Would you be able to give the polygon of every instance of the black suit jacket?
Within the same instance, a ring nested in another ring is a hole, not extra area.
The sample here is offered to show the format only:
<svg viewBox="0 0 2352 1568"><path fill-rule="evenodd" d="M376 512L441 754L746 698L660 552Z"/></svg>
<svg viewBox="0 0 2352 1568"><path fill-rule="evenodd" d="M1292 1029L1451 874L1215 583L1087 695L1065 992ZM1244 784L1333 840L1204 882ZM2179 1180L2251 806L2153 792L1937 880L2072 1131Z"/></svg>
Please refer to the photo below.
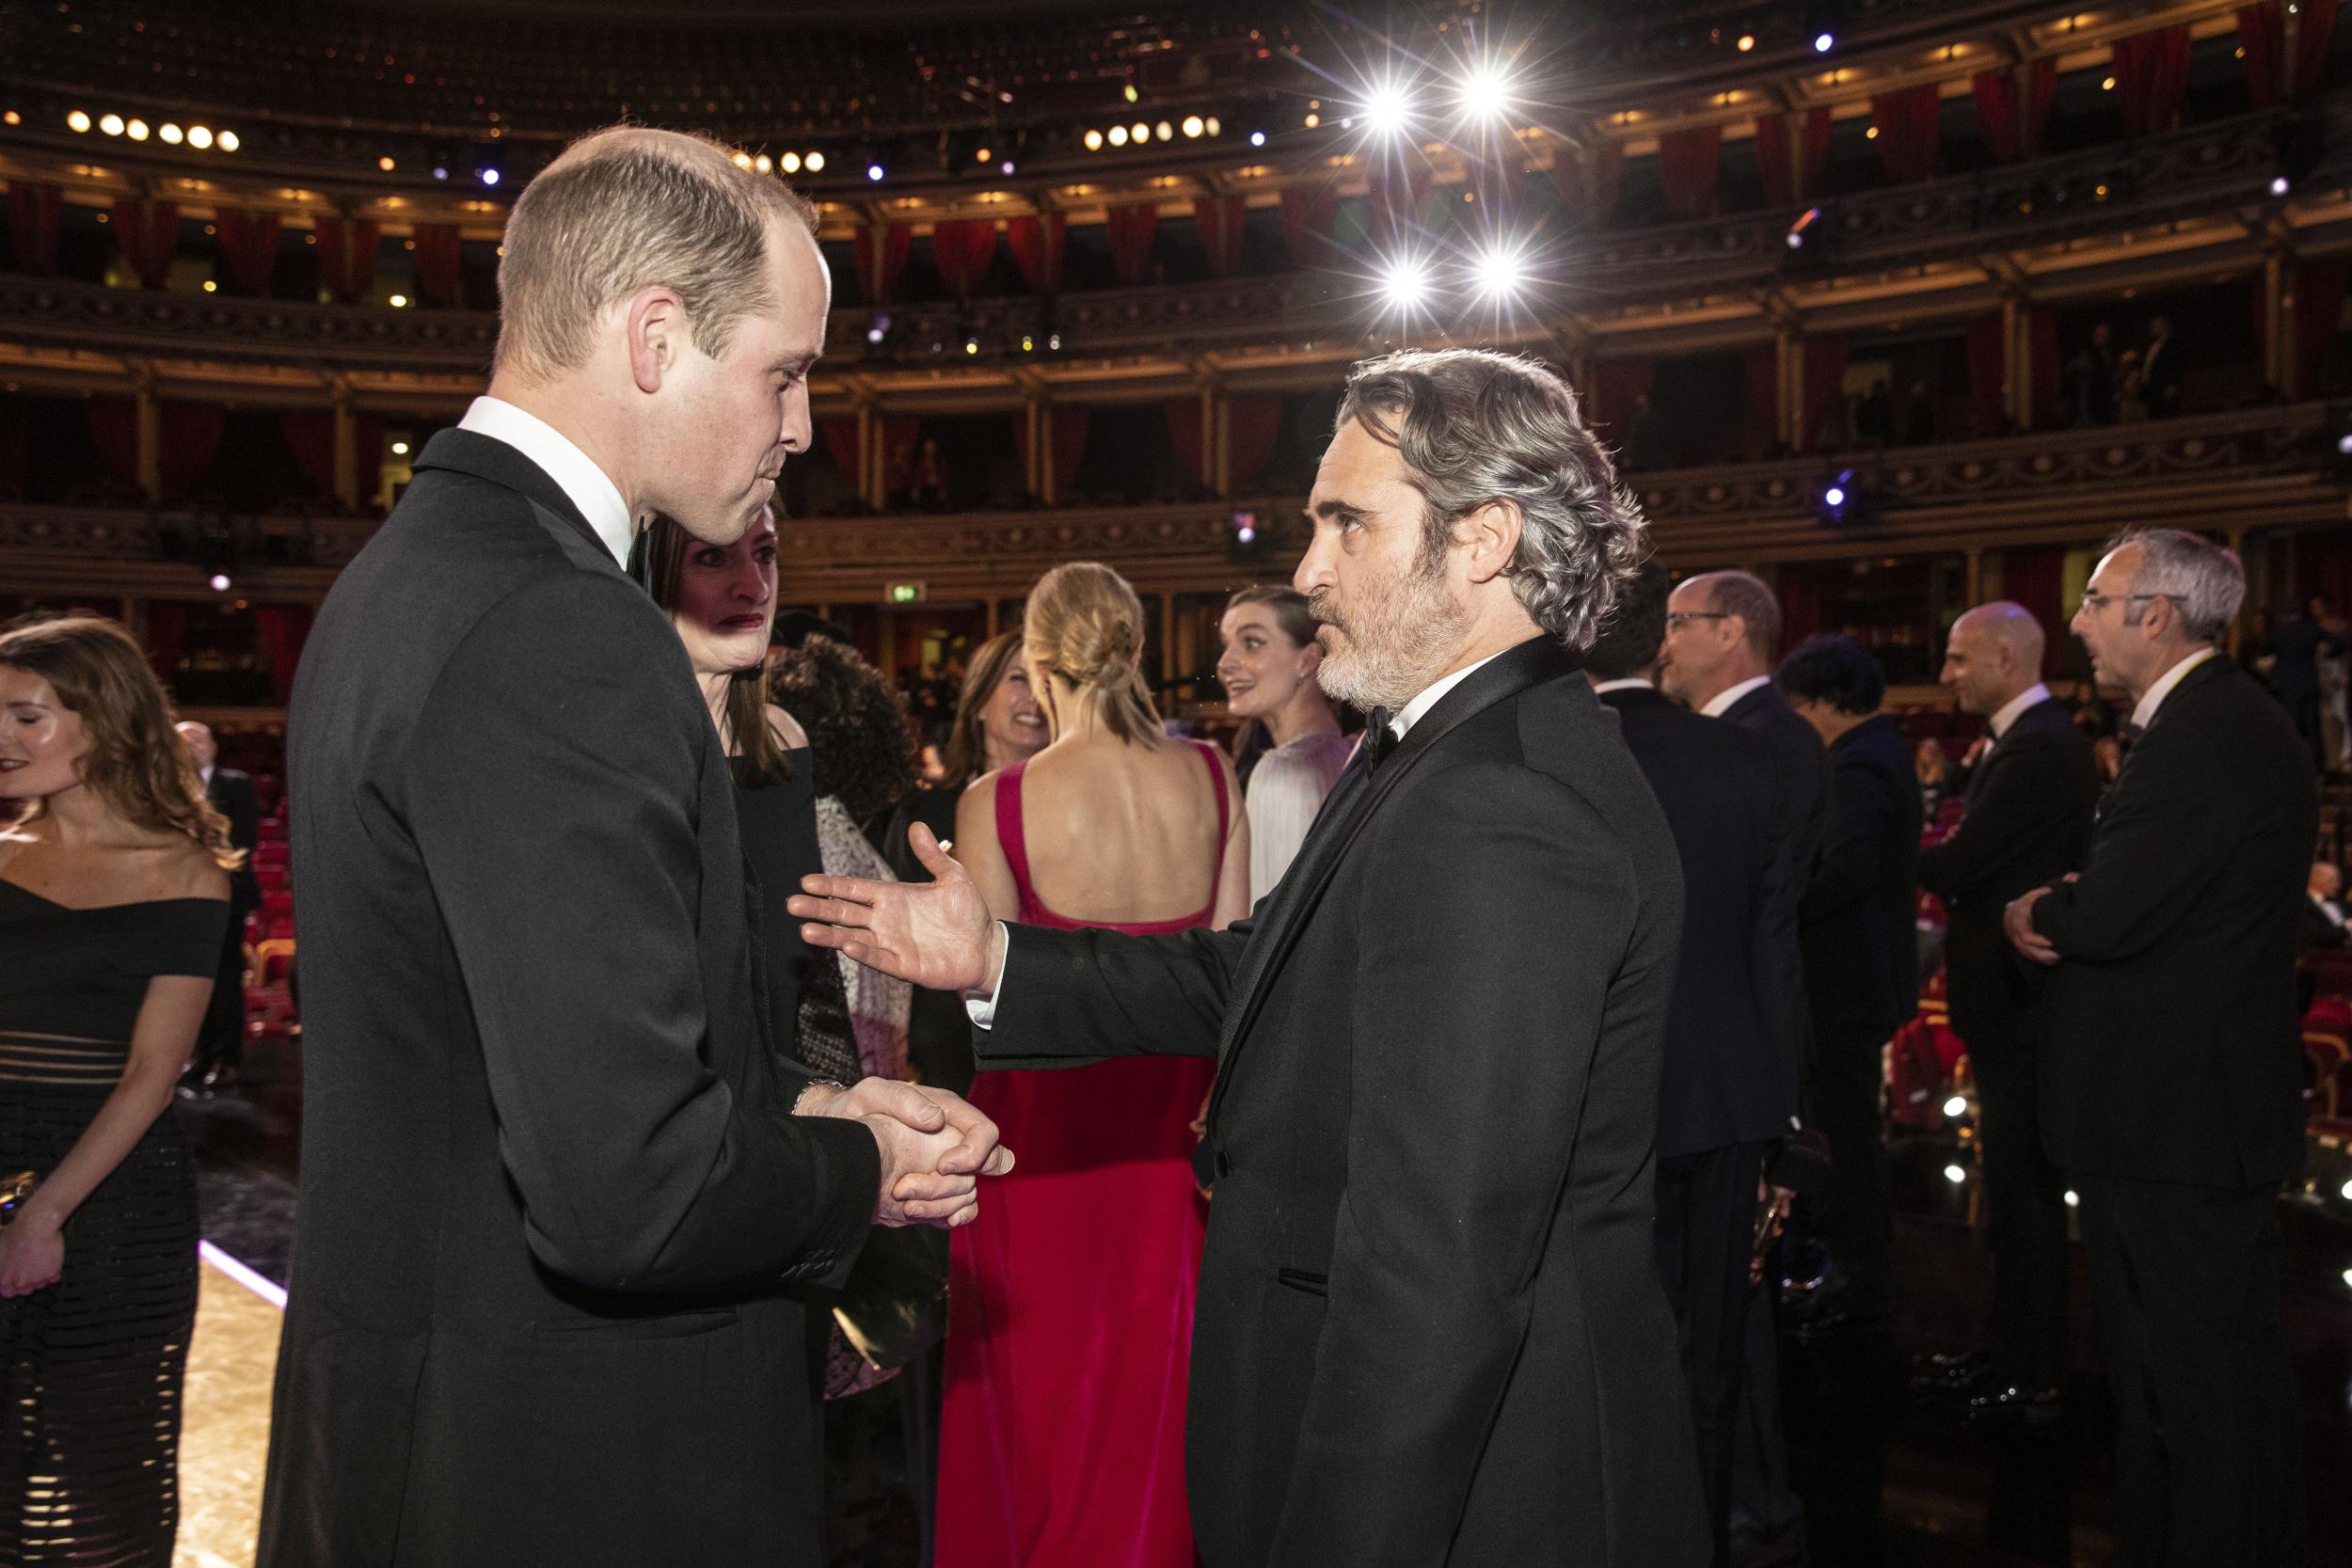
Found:
<svg viewBox="0 0 2352 1568"><path fill-rule="evenodd" d="M1768 1007L1796 954L1773 949L1780 824L1773 752L1765 738L1735 724L1702 718L1650 689L1625 688L1599 694L1618 717L1624 739L1664 811L1680 857L1684 895L1679 957L1667 1028L1659 1138L1661 1158L1771 1139L1786 1132L1798 1109L1799 1075L1784 1053L1784 1030Z"/></svg>
<svg viewBox="0 0 2352 1568"><path fill-rule="evenodd" d="M1801 1084L1806 1069L1813 1026L1800 939L1800 906L1811 879L1826 830L1828 808L1828 761L1818 733L1788 705L1779 689L1769 681L1737 700L1722 716L1724 721L1759 735L1772 749L1778 802L1778 833L1782 857L1775 875L1769 944L1780 964L1774 996L1769 999L1769 1011L1778 1022L1787 1073Z"/></svg>
<svg viewBox="0 0 2352 1568"><path fill-rule="evenodd" d="M2322 951L2344 948L2352 933L2330 918L2307 893L2298 911L2297 944L2298 952Z"/></svg>
<svg viewBox="0 0 2352 1568"><path fill-rule="evenodd" d="M818 1448L801 1306L783 1291L787 1278L839 1280L867 1230L879 1181L879 1151L865 1126L788 1115L804 1076L768 1037L730 773L673 626L612 561L558 486L512 447L462 430L435 436L400 506L333 587L306 650L290 718L293 858L303 940L305 1120L295 1268L280 1354L260 1561L262 1566L762 1563L818 1560Z"/></svg>
<svg viewBox="0 0 2352 1568"><path fill-rule="evenodd" d="M1422 718L1359 794L1347 780L1281 884L1242 927L1157 938L1024 928L1013 933L994 1028L977 1032L983 1067L1048 1067L1120 1053L1218 1054L1210 1135L1216 1178L1196 1319L1186 1454L1195 1532L1208 1568L1303 1564L1701 1564L1708 1554L1672 1321L1658 1280L1651 1231L1660 1067L1681 914L1681 878L1665 819L1606 713L1554 644L1535 639L1479 669Z"/></svg>
<svg viewBox="0 0 2352 1568"><path fill-rule="evenodd" d="M1892 1032L1915 1014L1918 996L1916 932L1916 869L1922 826L1922 807L1910 750L1893 718L1880 713L1844 733L1830 748L1830 803L1826 835L1800 911L1808 995L1818 1025Z"/></svg>
<svg viewBox="0 0 2352 1568"><path fill-rule="evenodd" d="M228 818L231 846L245 852L246 859L230 875L231 930L241 929L241 916L262 907L259 884L251 866L251 856L258 845L260 814L258 798L250 776L240 770L215 766L205 786L210 803Z"/></svg>
<svg viewBox="0 0 2352 1568"><path fill-rule="evenodd" d="M2234 663L2217 655L2188 673L2161 705L2102 804L2087 863L2077 882L2058 884L2034 906L2032 922L2062 956L2049 973L2040 1040L2045 1148L2070 1172L2242 1189L2282 1179L2300 1166L2304 1117L2295 965L2298 911L2316 839L2318 814L2312 760L2281 708Z"/></svg>
<svg viewBox="0 0 2352 1568"><path fill-rule="evenodd" d="M1943 898L1947 916L1946 957L1952 1026L1974 1053L2029 1047L2029 1013L2044 978L2042 969L2019 956L2002 929L2006 906L2023 893L2080 868L2087 854L2101 784L2090 745L2062 703L2052 697L2024 711L1980 759L1970 775L1963 820L1943 842L1919 852L1919 884Z"/></svg>

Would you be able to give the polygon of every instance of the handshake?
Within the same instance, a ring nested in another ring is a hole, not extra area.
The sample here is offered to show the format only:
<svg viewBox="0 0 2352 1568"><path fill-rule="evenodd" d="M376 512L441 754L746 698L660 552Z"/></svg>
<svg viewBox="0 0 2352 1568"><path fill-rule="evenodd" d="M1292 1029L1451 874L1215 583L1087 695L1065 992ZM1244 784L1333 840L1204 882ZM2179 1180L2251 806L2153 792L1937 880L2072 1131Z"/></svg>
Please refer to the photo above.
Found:
<svg viewBox="0 0 2352 1568"><path fill-rule="evenodd" d="M888 1227L925 1225L950 1229L977 1218L977 1177L1006 1175L1014 1165L1013 1152L1000 1144L996 1124L961 1098L946 1090L870 1076L849 1088L820 1083L803 1092L794 1114L863 1120L880 1146L882 1169L874 1222Z"/></svg>

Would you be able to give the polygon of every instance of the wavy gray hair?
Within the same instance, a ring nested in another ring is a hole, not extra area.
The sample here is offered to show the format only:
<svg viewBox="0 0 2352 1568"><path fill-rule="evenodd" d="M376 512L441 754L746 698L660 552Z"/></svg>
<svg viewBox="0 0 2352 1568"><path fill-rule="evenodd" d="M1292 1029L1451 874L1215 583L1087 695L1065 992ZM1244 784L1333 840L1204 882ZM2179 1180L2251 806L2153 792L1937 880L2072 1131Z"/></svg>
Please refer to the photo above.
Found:
<svg viewBox="0 0 2352 1568"><path fill-rule="evenodd" d="M1355 419L1375 437L1397 449L1425 503L1422 561L1432 568L1451 546L1454 524L1485 504L1508 499L1520 511L1523 531L1507 574L1517 596L1542 630L1580 654L1593 645L1645 553L1646 523L1634 498L1616 482L1612 462L1581 417L1574 392L1560 376L1533 359L1481 350L1401 351L1359 363L1350 373L1335 429Z"/></svg>
<svg viewBox="0 0 2352 1568"><path fill-rule="evenodd" d="M2142 553L2129 592L2134 595L2156 594L2170 598L2179 608L2186 638L2192 641L2213 641L2234 621L2247 593L2243 564L2233 551L2198 534L2176 529L2126 530L2110 540L2106 555L2126 546L2137 546ZM2144 600L2125 607L2125 625L2137 625L2144 612Z"/></svg>

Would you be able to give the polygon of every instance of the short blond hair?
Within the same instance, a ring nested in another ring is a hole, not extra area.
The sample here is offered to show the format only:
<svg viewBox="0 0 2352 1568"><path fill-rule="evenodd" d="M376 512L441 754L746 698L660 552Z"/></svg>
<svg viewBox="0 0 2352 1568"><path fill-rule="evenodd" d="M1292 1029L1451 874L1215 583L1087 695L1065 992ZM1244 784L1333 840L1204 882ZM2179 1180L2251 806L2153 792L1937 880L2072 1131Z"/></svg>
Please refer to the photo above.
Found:
<svg viewBox="0 0 2352 1568"><path fill-rule="evenodd" d="M1096 707L1105 727L1124 742L1142 743L1162 734L1160 720L1137 665L1146 629L1142 605L1133 589L1117 571L1096 562L1074 562L1054 569L1041 578L1028 595L1024 616L1023 643L1027 657L1041 673L1060 677L1075 688L1081 702Z"/></svg>
<svg viewBox="0 0 2352 1568"><path fill-rule="evenodd" d="M738 166L730 151L706 136L620 125L592 134L572 144L523 190L505 226L499 274L501 323L492 370L539 381L585 363L591 351L596 322L605 308L650 286L675 290L689 316L694 342L705 355L720 356L739 319L773 305L766 271L770 226L779 223L815 233L816 209L780 182Z"/></svg>

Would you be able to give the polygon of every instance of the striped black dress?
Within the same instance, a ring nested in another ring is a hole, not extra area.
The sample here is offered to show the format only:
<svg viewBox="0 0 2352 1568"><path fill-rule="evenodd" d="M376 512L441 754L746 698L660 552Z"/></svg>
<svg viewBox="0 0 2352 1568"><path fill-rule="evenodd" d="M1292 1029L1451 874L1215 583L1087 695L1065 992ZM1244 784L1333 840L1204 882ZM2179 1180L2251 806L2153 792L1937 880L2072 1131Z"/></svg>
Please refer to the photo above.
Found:
<svg viewBox="0 0 2352 1568"><path fill-rule="evenodd" d="M167 1109L117 1169L97 1187L65 1224L62 1279L30 1295L0 1301L0 1564L169 1567L178 1516L177 1462L182 1381L197 1301L197 1193L188 1145L176 1117ZM150 977L159 974L215 975L229 914L225 900L173 899L83 910L68 908L0 879L0 1175L52 1169L80 1136L120 1076Z"/></svg>

